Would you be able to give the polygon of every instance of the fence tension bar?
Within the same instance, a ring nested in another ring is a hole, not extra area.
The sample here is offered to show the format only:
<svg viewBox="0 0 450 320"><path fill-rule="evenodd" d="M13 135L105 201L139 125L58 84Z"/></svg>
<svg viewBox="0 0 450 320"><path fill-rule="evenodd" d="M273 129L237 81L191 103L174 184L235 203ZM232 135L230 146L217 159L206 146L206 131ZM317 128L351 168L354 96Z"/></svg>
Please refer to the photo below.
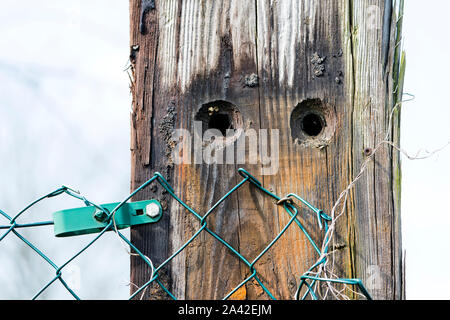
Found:
<svg viewBox="0 0 450 320"><path fill-rule="evenodd" d="M85 207L62 210L53 213L54 227L54 233L56 237L67 237L101 232L110 222L109 216L105 212L111 212L121 203L111 203L100 206L106 211L100 210L94 206L89 206ZM133 226L159 222L162 216L162 207L159 201L153 199L144 201L125 203L117 209L114 215L115 222L117 229L121 229Z"/></svg>

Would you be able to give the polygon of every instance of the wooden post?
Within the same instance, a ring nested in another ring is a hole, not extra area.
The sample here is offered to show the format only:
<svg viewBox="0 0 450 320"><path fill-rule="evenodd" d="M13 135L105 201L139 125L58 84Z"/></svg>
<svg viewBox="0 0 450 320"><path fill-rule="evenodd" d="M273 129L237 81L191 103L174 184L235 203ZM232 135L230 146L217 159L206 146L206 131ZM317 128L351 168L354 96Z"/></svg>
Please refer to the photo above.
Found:
<svg viewBox="0 0 450 320"><path fill-rule="evenodd" d="M225 1L130 0L132 84L133 106L131 120L132 190L159 171L166 177L179 197L202 215L241 179L236 168L244 167L261 181L266 188L281 196L294 192L329 214L340 193L354 178L373 147L391 130L396 144L399 140L399 112L394 112L393 128L389 127L389 115L401 97L401 80L399 76L399 59L400 20L391 0L285 0ZM402 299L404 287L400 230L400 178L399 157L389 146L383 146L373 157L362 177L351 190L344 215L340 217L333 242L335 272L341 277L361 278L375 299ZM268 166L262 163L228 164L189 163L175 164L173 157L173 129L187 129L194 137L195 121L201 121L204 128L227 129L279 129L278 171L273 174L261 171ZM218 241L204 232L159 273L161 281L178 299L221 299L251 273L249 269ZM207 222L210 227L250 260L256 257L289 220L289 216L270 199L255 188L246 184L213 212ZM173 253L200 228L199 221L179 205L160 187L150 187L133 200L157 198L162 201L165 217L157 224L132 228L132 242L158 265ZM318 257L296 226L291 226L279 241L255 266L262 280L276 298L289 299L293 297L301 276ZM139 287L149 280L150 271L139 258L131 257L131 282ZM234 298L268 299L260 287L253 280L237 292ZM315 216L300 212L301 221L320 244L320 233ZM168 295L156 285L147 290L145 298L165 299Z"/></svg>

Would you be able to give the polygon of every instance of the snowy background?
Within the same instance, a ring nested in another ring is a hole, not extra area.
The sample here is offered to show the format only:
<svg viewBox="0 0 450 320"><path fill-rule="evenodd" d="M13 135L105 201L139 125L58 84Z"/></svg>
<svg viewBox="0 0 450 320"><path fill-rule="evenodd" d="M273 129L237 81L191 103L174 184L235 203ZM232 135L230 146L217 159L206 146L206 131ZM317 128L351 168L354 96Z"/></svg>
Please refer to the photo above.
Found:
<svg viewBox="0 0 450 320"><path fill-rule="evenodd" d="M127 0L94 0L90 1L62 0L1 0L0 5L0 208L11 215L22 209L24 205L64 184L79 190L96 204L112 202L124 198L129 192L130 159L129 152L129 114L131 106L128 77L125 71L129 52L129 20ZM422 149L432 150L445 144L450 138L450 108L446 97L450 64L450 46L447 41L449 2L436 0L431 7L421 0L407 0L404 27L404 46L407 52L407 67L405 92L415 94L415 100L404 104L402 115L402 147L412 153ZM427 160L410 161L403 157L403 178L402 211L404 248L406 252L406 283L407 299L450 299L447 286L450 282L450 241L446 236L449 212L447 198L450 188L450 147ZM128 297L129 257L119 242L111 232L102 238L64 270L82 298L87 299L109 298L120 299ZM8 236L0 244L0 299L28 299L55 276L54 270L14 236ZM45 232L20 231L60 265L91 240L93 236L82 236L78 242L53 237L51 225ZM51 219L51 213L62 208L75 207L83 204L65 197L46 201L24 216L22 222ZM57 280L41 298L72 298ZM6 220L0 217L0 224L6 224Z"/></svg>

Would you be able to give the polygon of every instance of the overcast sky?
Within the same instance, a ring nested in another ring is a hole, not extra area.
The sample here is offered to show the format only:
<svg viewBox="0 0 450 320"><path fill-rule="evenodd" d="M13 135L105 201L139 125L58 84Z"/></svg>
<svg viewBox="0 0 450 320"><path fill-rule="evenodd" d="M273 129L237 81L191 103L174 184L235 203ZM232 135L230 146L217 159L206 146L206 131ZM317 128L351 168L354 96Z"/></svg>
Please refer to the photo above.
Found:
<svg viewBox="0 0 450 320"><path fill-rule="evenodd" d="M129 191L130 162L129 143L129 113L131 105L128 76L124 71L129 53L128 1L120 0L87 1L49 0L29 1L1 0L0 5L0 123L1 152L0 207L8 213L18 212L27 203L63 184L74 187L97 204L115 202L125 197ZM109 233L70 265L69 271L80 272L81 287L76 292L83 298L124 298L128 297L129 258L119 242ZM0 245L0 298L31 298L48 281L56 274L39 256L25 247L13 236L8 236ZM53 237L53 228L49 226L45 232L24 231L39 247L60 265L90 240L92 236L81 237L78 241ZM65 198L48 200L25 216L23 221L51 220L51 213L64 208L83 206L83 203ZM71 298L57 281L46 293L43 298Z"/></svg>
<svg viewBox="0 0 450 320"><path fill-rule="evenodd" d="M442 0L429 2L417 0L407 0L405 5L404 36L404 45L407 56L407 65L405 91L415 95L415 100L404 104L402 112L402 146L412 154L421 149L433 150L446 144L450 139L450 127L448 123L450 116L450 104L447 97L449 80L447 76L450 72L450 46L447 40L449 25L448 13L450 9L450 2ZM413 161L403 158L402 191L402 210L404 246L407 258L406 271L407 298L441 298L450 299L448 288L450 281L450 256L447 219L450 213L448 202L450 191L450 147L428 159Z"/></svg>
<svg viewBox="0 0 450 320"><path fill-rule="evenodd" d="M56 0L1 0L0 8L0 208L12 214L37 197L63 184L74 186L97 203L116 201L129 193L129 123L130 99L127 75L124 71L128 55L128 0L98 0L92 1ZM404 104L402 112L402 147L413 154L420 149L434 150L450 141L450 107L447 100L450 48L447 39L449 2L444 0L429 2L417 0L407 0L404 24L404 47L407 52L406 92L414 94L416 100ZM450 298L447 287L450 282L449 240L447 236L449 209L450 150L446 149L428 160L410 161L403 157L402 211L404 248L407 256L406 289L408 298ZM128 297L129 259L121 246L110 234L81 256L72 267L80 275L81 286L78 291L83 298L124 298ZM54 271L13 237L7 237L0 245L0 298L29 298L54 276ZM51 227L37 236L32 232L24 232L60 264L91 238L83 237L77 242L54 238ZM65 199L46 201L24 220L51 219L51 213L63 207L78 206L83 204ZM71 298L59 284L47 292L44 298Z"/></svg>

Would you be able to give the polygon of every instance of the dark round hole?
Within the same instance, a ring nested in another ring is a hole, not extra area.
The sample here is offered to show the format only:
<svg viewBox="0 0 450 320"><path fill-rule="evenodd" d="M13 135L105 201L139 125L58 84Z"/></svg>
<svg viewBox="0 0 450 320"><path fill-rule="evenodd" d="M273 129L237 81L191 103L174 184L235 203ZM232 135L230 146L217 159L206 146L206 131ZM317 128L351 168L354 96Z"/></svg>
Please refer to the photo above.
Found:
<svg viewBox="0 0 450 320"><path fill-rule="evenodd" d="M226 134L226 130L229 129L233 129L231 120L228 114L215 113L210 116L208 124L208 129L216 129L220 131L225 137Z"/></svg>
<svg viewBox="0 0 450 320"><path fill-rule="evenodd" d="M301 124L301 127L305 134L309 136L317 136L322 132L323 128L323 121L320 116L314 113L309 113L303 117Z"/></svg>
<svg viewBox="0 0 450 320"><path fill-rule="evenodd" d="M334 135L336 127L336 116L333 106L326 102L318 98L308 98L297 104L291 113L290 122L291 135L295 144L305 147L313 147L322 148L327 145Z"/></svg>
<svg viewBox="0 0 450 320"><path fill-rule="evenodd" d="M223 141L228 145L236 141L240 135L243 127L243 122L241 114L238 108L230 102L222 100L216 100L203 104L196 113L194 119L197 122L201 122L201 135L205 134L206 131L211 129L219 131L223 137Z"/></svg>

